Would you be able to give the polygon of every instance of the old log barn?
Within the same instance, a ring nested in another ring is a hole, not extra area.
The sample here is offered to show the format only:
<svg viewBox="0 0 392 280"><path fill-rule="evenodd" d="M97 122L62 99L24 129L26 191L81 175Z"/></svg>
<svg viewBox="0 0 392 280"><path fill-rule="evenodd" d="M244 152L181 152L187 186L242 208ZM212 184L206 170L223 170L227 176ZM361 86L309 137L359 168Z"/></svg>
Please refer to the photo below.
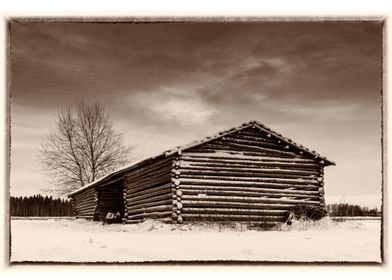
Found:
<svg viewBox="0 0 392 280"><path fill-rule="evenodd" d="M289 209L296 205L305 206L325 207L324 194L324 167L335 163L285 137L256 121L251 121L233 129L227 130L185 146L180 146L118 170L69 194L72 199L75 216L79 218L97 219L109 213L119 212L123 223L132 223L141 222L150 217L168 222L207 221L239 221L273 223L284 221Z"/></svg>

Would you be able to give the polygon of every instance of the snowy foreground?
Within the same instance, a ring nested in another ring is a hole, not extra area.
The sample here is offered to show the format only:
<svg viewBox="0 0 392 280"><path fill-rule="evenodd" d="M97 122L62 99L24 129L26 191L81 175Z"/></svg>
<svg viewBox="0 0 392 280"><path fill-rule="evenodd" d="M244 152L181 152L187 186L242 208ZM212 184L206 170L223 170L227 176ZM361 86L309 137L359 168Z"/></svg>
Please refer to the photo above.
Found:
<svg viewBox="0 0 392 280"><path fill-rule="evenodd" d="M99 223L82 220L52 219L40 220L18 219L11 219L11 261L27 261L116 262L183 260L228 260L273 261L361 261L380 262L380 220L374 220L334 222L326 218L317 222L295 222L291 227L283 226L273 231L266 231L246 230L244 226L238 224L233 228L214 225L170 225L149 221L136 225L103 225Z"/></svg>

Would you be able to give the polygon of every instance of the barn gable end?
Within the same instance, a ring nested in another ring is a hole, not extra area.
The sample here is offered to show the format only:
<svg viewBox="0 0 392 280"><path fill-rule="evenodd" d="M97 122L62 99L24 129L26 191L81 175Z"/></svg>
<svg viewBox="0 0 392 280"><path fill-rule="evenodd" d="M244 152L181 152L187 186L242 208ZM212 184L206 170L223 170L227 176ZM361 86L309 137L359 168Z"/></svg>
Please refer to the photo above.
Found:
<svg viewBox="0 0 392 280"><path fill-rule="evenodd" d="M323 166L322 161L296 147L290 146L268 133L252 127L248 127L182 151L177 164L177 190L181 195L179 204L181 208L181 221L194 220L221 221L245 221L269 223L284 222L288 211L297 205L319 207L325 208L323 184Z"/></svg>

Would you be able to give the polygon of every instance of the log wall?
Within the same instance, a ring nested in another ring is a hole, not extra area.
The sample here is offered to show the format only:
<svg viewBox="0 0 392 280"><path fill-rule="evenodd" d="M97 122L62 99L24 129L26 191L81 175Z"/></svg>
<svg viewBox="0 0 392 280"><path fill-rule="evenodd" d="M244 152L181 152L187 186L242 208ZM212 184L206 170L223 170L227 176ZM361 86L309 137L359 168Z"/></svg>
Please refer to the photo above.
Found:
<svg viewBox="0 0 392 280"><path fill-rule="evenodd" d="M94 219L94 215L97 205L97 194L94 188L88 188L74 195L72 199L73 206L74 212L75 217L80 218Z"/></svg>
<svg viewBox="0 0 392 280"><path fill-rule="evenodd" d="M166 221L171 221L171 217L173 209L172 203L171 182L172 158L166 158L150 163L131 171L127 172L124 177L124 189L123 196L126 209L125 217L122 222L129 223L134 223L143 221L148 218L157 218Z"/></svg>
<svg viewBox="0 0 392 280"><path fill-rule="evenodd" d="M173 193L174 201L173 218L179 222L196 220L215 221L244 221L269 223L284 222L288 209L296 205L302 205L324 207L323 172L323 166L316 159L299 149L287 144L267 133L263 133L253 128L249 128L184 151L173 163L173 185L175 189Z"/></svg>

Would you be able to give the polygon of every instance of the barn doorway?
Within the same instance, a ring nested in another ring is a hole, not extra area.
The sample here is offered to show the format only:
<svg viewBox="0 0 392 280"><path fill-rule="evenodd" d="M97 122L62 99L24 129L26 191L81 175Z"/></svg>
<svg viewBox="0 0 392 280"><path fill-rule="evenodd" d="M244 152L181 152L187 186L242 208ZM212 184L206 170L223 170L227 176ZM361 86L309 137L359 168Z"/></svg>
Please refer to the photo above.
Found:
<svg viewBox="0 0 392 280"><path fill-rule="evenodd" d="M94 220L103 221L107 222L108 220L106 218L110 212L112 214L120 213L118 214L120 215L114 218L109 222L116 223L121 223L124 216L124 212L125 205L124 207L123 192L123 186L122 181L96 188L97 194L97 207L94 216Z"/></svg>

